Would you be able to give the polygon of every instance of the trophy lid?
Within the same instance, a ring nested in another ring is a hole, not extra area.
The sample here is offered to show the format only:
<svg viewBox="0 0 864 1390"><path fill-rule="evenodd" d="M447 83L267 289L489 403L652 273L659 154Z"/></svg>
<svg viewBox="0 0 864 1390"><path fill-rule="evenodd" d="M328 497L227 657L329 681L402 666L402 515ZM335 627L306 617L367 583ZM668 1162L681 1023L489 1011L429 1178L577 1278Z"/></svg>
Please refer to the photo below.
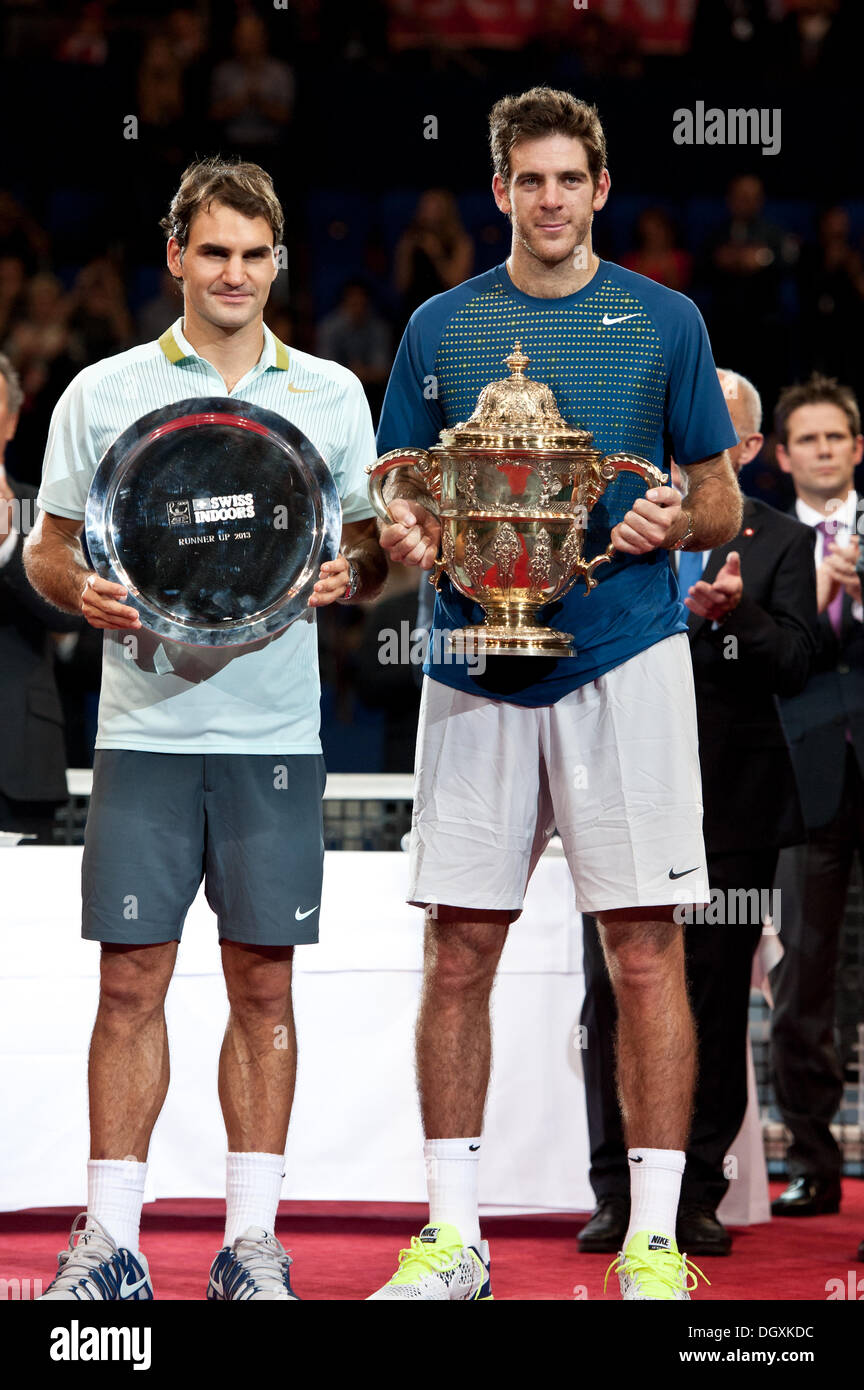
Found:
<svg viewBox="0 0 864 1390"><path fill-rule="evenodd" d="M592 449L594 436L589 431L571 428L561 416L553 393L549 386L525 377L525 369L531 360L522 350L521 343L517 340L512 351L504 360L510 371L510 377L489 383L480 394L474 411L469 419L441 432L439 438L445 449L524 449L536 452L555 450Z"/></svg>

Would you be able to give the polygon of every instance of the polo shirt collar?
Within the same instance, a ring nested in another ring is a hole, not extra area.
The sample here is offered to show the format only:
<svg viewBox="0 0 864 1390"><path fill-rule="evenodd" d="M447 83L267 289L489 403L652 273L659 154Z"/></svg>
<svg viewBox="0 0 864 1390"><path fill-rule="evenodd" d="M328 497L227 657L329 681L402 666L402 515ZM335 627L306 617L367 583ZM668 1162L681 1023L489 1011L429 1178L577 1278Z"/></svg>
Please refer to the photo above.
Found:
<svg viewBox="0 0 864 1390"><path fill-rule="evenodd" d="M193 360L204 361L187 340L182 329L183 320L181 315L158 339L159 348L173 365L178 365L185 360ZM262 372L270 368L277 370L289 370L290 356L288 348L263 324L264 347L254 370Z"/></svg>

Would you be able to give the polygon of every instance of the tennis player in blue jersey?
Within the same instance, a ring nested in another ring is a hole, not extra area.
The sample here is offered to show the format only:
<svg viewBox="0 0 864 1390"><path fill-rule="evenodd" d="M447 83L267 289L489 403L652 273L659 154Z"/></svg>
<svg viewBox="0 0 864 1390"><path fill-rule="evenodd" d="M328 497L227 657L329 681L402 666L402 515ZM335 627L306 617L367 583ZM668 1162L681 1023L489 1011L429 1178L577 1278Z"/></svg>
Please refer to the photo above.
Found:
<svg viewBox="0 0 864 1390"><path fill-rule="evenodd" d="M602 452L632 451L663 467L673 455L689 482L685 497L669 486L634 491L632 475L613 484L591 514L585 553L597 554L611 538L618 552L587 599L580 585L544 613L548 623L576 634L573 658L486 657L484 672L448 659L442 633L483 619L482 611L442 579L436 601L418 733L410 900L426 907L426 972L417 1033L417 1060L430 1204L429 1224L402 1254L397 1272L373 1299L490 1299L489 1250L479 1234L477 1180L483 1114L490 1067L489 994L510 923L520 915L526 883L555 826L563 841L580 909L597 915L618 1006L618 1085L631 1168L631 1225L616 1263L625 1299L687 1299L696 1277L675 1243L676 1213L692 1104L697 1049L685 985L682 929L672 918L675 903L708 900L693 686L684 610L667 552L675 548L709 549L731 539L740 527L740 494L726 451L736 442L701 316L689 299L594 255L591 222L610 196L604 135L596 110L564 92L540 88L497 102L489 118L494 198L513 226L508 262L424 303L408 324L388 385L377 441L379 450L436 443L439 430L471 415L482 386L505 375L503 362L517 337L531 361L526 374L549 385L568 424L589 429ZM437 556L440 526L401 485L380 541L393 559L429 569Z"/></svg>

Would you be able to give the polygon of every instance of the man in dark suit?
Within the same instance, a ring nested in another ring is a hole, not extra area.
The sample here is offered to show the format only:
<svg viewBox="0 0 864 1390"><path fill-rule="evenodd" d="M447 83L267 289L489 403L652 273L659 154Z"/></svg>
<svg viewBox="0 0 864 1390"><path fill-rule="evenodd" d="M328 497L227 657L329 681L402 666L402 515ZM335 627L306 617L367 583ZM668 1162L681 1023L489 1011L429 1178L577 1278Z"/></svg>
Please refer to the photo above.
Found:
<svg viewBox="0 0 864 1390"><path fill-rule="evenodd" d="M805 838L789 751L778 716L775 695L797 693L806 682L815 645L816 607L812 534L799 522L747 497L740 532L734 540L706 554L681 552L679 581L690 615L688 624L695 683L703 789L704 827L712 901L703 916L686 917L685 946L691 1001L699 1035L700 1070L678 1218L677 1245L691 1254L727 1254L732 1239L715 1215L728 1186L723 1161L742 1123L747 1103L746 1034L752 960L772 886L780 847ZM626 1230L629 1210L627 1160L614 1089L614 1000L593 918L584 918L586 994L581 1020L587 1031L583 1055L591 1150L591 1180L599 1206L580 1235L581 1250L615 1252ZM730 453L736 472L760 451L761 400L751 383L731 372L720 373L739 443ZM744 912L744 890L753 890Z"/></svg>
<svg viewBox="0 0 864 1390"><path fill-rule="evenodd" d="M782 958L772 973L772 1061L777 1102L792 1138L787 1157L790 1184L771 1207L775 1215L815 1215L840 1209L842 1155L829 1127L842 1097L843 1079L834 1037L835 987L838 947L853 859L864 850L864 634L860 581L855 572L860 507L852 478L864 451L858 403L850 389L816 374L782 393L775 412L778 463L792 478L796 491L795 512L814 534L819 614L819 643L812 673L802 692L781 701L781 715L788 736L807 828L807 843L784 851L776 879L783 900Z"/></svg>
<svg viewBox="0 0 864 1390"><path fill-rule="evenodd" d="M34 592L24 572L21 555L24 537L35 516L35 489L9 480L2 462L8 441L15 435L22 394L16 373L7 358L0 354L0 830L19 831L50 843L55 806L67 798L62 710L54 676L52 635L79 631L82 622L51 607Z"/></svg>

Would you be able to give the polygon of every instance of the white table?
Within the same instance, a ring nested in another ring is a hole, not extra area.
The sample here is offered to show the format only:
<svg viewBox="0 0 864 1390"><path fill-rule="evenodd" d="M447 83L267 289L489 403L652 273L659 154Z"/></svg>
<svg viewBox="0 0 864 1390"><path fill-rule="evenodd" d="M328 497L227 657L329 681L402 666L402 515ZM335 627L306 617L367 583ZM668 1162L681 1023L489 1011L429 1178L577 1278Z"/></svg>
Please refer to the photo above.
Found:
<svg viewBox="0 0 864 1390"><path fill-rule="evenodd" d="M284 1199L396 1202L424 1200L425 1186L413 1067L413 1031L420 981L422 913L405 905L407 855L330 852L326 858L320 945L297 948L295 994L300 1060L283 1189ZM84 1204L87 1147L86 1056L97 1000L98 945L80 939L80 847L28 847L0 849L0 1114L0 1209ZM494 1063L480 1176L481 1200L488 1209L587 1210L594 1205L587 1177L588 1151L578 1025L583 991L580 924L564 859L546 856L537 868L523 916L510 932L493 997ZM213 916L201 892L190 910L167 1003L172 1071L170 1090L151 1145L147 1198L219 1197L224 1193L225 1136L217 1099L216 1066L227 1010ZM739 1180L732 1184L736 1221L766 1219L767 1187L755 1112L739 1138Z"/></svg>

